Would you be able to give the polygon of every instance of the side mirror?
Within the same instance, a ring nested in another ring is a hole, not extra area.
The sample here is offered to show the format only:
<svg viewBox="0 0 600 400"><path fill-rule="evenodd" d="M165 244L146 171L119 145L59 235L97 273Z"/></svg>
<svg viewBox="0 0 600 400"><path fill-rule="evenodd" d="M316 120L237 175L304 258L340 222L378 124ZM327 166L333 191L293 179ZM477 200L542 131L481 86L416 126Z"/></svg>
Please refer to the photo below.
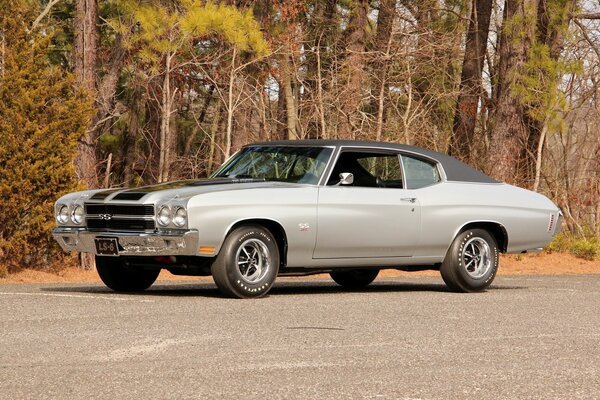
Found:
<svg viewBox="0 0 600 400"><path fill-rule="evenodd" d="M340 180L336 185L336 186L341 185L345 186L346 185L352 185L354 181L354 177L352 173L340 173L339 176Z"/></svg>

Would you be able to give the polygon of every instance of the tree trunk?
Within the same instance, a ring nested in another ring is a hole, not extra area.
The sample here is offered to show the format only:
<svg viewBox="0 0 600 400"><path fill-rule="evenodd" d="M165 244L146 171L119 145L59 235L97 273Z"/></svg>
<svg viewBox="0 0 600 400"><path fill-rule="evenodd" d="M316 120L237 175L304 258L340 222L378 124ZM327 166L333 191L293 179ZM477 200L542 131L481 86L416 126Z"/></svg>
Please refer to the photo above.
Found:
<svg viewBox="0 0 600 400"><path fill-rule="evenodd" d="M277 109L276 112L276 131L273 140L283 140L288 137L287 126L286 117L287 119L286 104L282 80L280 77L277 81L278 87Z"/></svg>
<svg viewBox="0 0 600 400"><path fill-rule="evenodd" d="M450 154L466 162L471 162L474 156L474 146L478 141L475 137L475 129L477 120L479 99L482 89L482 72L484 64L493 0L473 0L468 32L466 37L465 50L461 75L460 91L454 116L453 133L450 146Z"/></svg>
<svg viewBox="0 0 600 400"><path fill-rule="evenodd" d="M385 118L385 98L387 91L387 76L390 59L390 53L392 41L392 31L393 25L396 15L396 0L381 0L379 4L379 9L377 23L377 29L373 45L373 50L376 61L372 63L372 73L375 79L373 89L378 88L377 96L372 100L372 109L376 111L376 117L375 136L377 141L381 140Z"/></svg>
<svg viewBox="0 0 600 400"><path fill-rule="evenodd" d="M535 175L534 183L532 189L537 192L539 188L540 182L542 162L543 150L545 143L546 135L548 128L547 122L543 125L538 145L536 154Z"/></svg>
<svg viewBox="0 0 600 400"><path fill-rule="evenodd" d="M329 139L328 129L327 124L325 118L325 108L323 92L322 65L321 59L320 42L318 43L316 55L317 67L317 78L316 82L317 88L317 94L316 105L317 111L319 115L320 135L321 139Z"/></svg>
<svg viewBox="0 0 600 400"><path fill-rule="evenodd" d="M218 145L218 136L219 128L221 124L222 104L219 102L216 106L211 123L210 132L210 141L208 159L206 170L206 175L210 176L215 168L215 164L219 165L218 160L215 160L215 157L220 153L216 152L216 148Z"/></svg>
<svg viewBox="0 0 600 400"><path fill-rule="evenodd" d="M495 123L491 132L488 165L490 175L499 180L515 184L525 185L525 178L522 174L521 150L528 139L528 127L525 121L525 110L517 96L511 91L518 73L527 57L531 44L534 26L529 25L524 21L535 19L536 0L506 0L504 10L503 28L499 40L499 60L496 96Z"/></svg>
<svg viewBox="0 0 600 400"><path fill-rule="evenodd" d="M232 142L233 123L234 105L234 88L236 69L236 58L237 52L234 46L232 53L232 59L230 69L229 83L228 87L227 110L227 119L225 140L224 157L225 160L229 158L231 154Z"/></svg>
<svg viewBox="0 0 600 400"><path fill-rule="evenodd" d="M260 116L260 124L259 137L261 141L266 141L271 140L271 128L269 123L267 119L267 110L269 101L267 96L264 87L258 89L257 95L259 100L259 107L258 111Z"/></svg>
<svg viewBox="0 0 600 400"><path fill-rule="evenodd" d="M308 101L314 102L308 107L314 107L316 111L316 118L313 122L308 124L307 136L311 138L328 138L328 127L325 120L325 110L323 102L323 94L328 88L327 82L323 78L323 72L330 67L337 28L337 0L315 1L314 8L307 23L306 36L309 50L306 54L306 74L302 84L307 89L304 93L303 105Z"/></svg>
<svg viewBox="0 0 600 400"><path fill-rule="evenodd" d="M0 74L3 78L5 74L4 61L5 63L6 51L6 39L4 31L4 26L0 31Z"/></svg>
<svg viewBox="0 0 600 400"><path fill-rule="evenodd" d="M440 17L438 0L423 0L419 1L407 0L401 0L403 5L410 10L417 22L416 29L418 33L417 42L418 51L415 55L414 66L423 66L414 70L414 81L415 97L421 98L426 97L430 90L432 74L440 73L434 69L439 67L438 63L440 59L440 48L439 44L442 39L439 31Z"/></svg>
<svg viewBox="0 0 600 400"><path fill-rule="evenodd" d="M93 96L95 96L96 88L95 78L97 63L98 33L97 23L98 15L97 0L76 0L75 5L75 13L74 30L75 34L74 47L74 57L75 73L77 82ZM97 161L95 151L95 139L93 131L90 128L80 140L78 147L78 154L75 161L77 175L80 181L86 184L88 188L94 188L98 187L98 178L96 170Z"/></svg>
<svg viewBox="0 0 600 400"><path fill-rule="evenodd" d="M95 138L99 136L111 123L113 118L115 101L115 96L120 75L127 52L123 42L129 37L124 37L120 34L118 34L111 48L110 58L108 60L105 74L102 77L98 84L96 102L98 106L91 130Z"/></svg>
<svg viewBox="0 0 600 400"><path fill-rule="evenodd" d="M106 167L103 187L107 188L110 187L110 177L112 173L112 163L113 153L109 153L106 163Z"/></svg>
<svg viewBox="0 0 600 400"><path fill-rule="evenodd" d="M97 0L76 0L75 7L74 34L75 32L74 45L75 70L77 82L90 91L96 91L95 77L97 64L98 34L97 22L98 16L98 11Z"/></svg>
<svg viewBox="0 0 600 400"><path fill-rule="evenodd" d="M131 186L133 182L134 167L136 162L136 151L135 146L137 137L138 137L141 115L141 111L143 108L143 101L137 95L132 99L132 103L130 107L129 129L124 134L123 145L121 155L123 162L123 182L125 186Z"/></svg>
<svg viewBox="0 0 600 400"><path fill-rule="evenodd" d="M164 182L168 180L169 160L169 146L171 142L170 137L171 133L170 124L171 108L172 98L170 77L172 56L169 52L166 57L166 61L162 89L161 112L160 116L161 120L159 139L159 173L158 182Z"/></svg>
<svg viewBox="0 0 600 400"><path fill-rule="evenodd" d="M354 138L357 132L358 113L362 98L362 79L364 75L364 71L365 59L364 54L366 47L366 29L368 21L368 17L369 2L366 0L357 0L351 3L353 6L348 27L346 31L346 54L344 66L345 82L345 89L343 92L343 98L340 99L340 109L342 114L338 128L338 138L350 139Z"/></svg>
<svg viewBox="0 0 600 400"><path fill-rule="evenodd" d="M288 52L281 55L281 66L280 71L286 108L287 135L287 139L292 140L300 139L297 133L297 119L296 102L292 80L292 68L290 64L290 58L291 56Z"/></svg>

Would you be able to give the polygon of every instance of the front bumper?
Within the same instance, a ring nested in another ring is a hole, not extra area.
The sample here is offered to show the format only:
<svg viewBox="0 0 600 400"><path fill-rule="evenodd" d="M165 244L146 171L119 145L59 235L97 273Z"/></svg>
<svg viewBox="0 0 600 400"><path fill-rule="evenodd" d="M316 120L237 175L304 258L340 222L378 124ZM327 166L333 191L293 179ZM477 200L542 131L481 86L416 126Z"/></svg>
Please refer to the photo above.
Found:
<svg viewBox="0 0 600 400"><path fill-rule="evenodd" d="M95 238L117 238L119 246L119 255L152 256L157 256L198 255L198 249L199 235L197 230L193 230L166 232L147 233L121 232L91 232L84 229L64 228L55 228L52 233L55 239L63 249L68 252L73 251L96 254Z"/></svg>

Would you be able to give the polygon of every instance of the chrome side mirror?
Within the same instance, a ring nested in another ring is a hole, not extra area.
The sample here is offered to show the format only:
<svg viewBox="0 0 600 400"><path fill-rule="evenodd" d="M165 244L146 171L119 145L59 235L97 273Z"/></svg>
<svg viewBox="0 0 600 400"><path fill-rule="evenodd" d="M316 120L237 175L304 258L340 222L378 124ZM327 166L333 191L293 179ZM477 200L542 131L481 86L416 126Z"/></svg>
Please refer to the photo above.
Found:
<svg viewBox="0 0 600 400"><path fill-rule="evenodd" d="M354 177L352 173L340 173L339 176L340 180L336 185L336 186L341 185L345 186L346 185L352 185L354 181Z"/></svg>

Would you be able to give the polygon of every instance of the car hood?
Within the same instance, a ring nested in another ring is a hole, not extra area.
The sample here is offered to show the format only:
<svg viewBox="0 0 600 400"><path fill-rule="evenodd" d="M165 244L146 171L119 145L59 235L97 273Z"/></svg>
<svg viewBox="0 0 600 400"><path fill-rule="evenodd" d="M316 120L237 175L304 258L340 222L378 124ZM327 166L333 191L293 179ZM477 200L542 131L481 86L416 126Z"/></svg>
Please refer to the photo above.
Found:
<svg viewBox="0 0 600 400"><path fill-rule="evenodd" d="M259 188L282 187L298 187L298 184L250 179L224 178L207 178L194 180L177 181L136 188L99 190L88 193L89 197L88 201L99 202L131 202L148 204L168 201L175 198L181 200L185 200L197 195L213 192L242 190Z"/></svg>

